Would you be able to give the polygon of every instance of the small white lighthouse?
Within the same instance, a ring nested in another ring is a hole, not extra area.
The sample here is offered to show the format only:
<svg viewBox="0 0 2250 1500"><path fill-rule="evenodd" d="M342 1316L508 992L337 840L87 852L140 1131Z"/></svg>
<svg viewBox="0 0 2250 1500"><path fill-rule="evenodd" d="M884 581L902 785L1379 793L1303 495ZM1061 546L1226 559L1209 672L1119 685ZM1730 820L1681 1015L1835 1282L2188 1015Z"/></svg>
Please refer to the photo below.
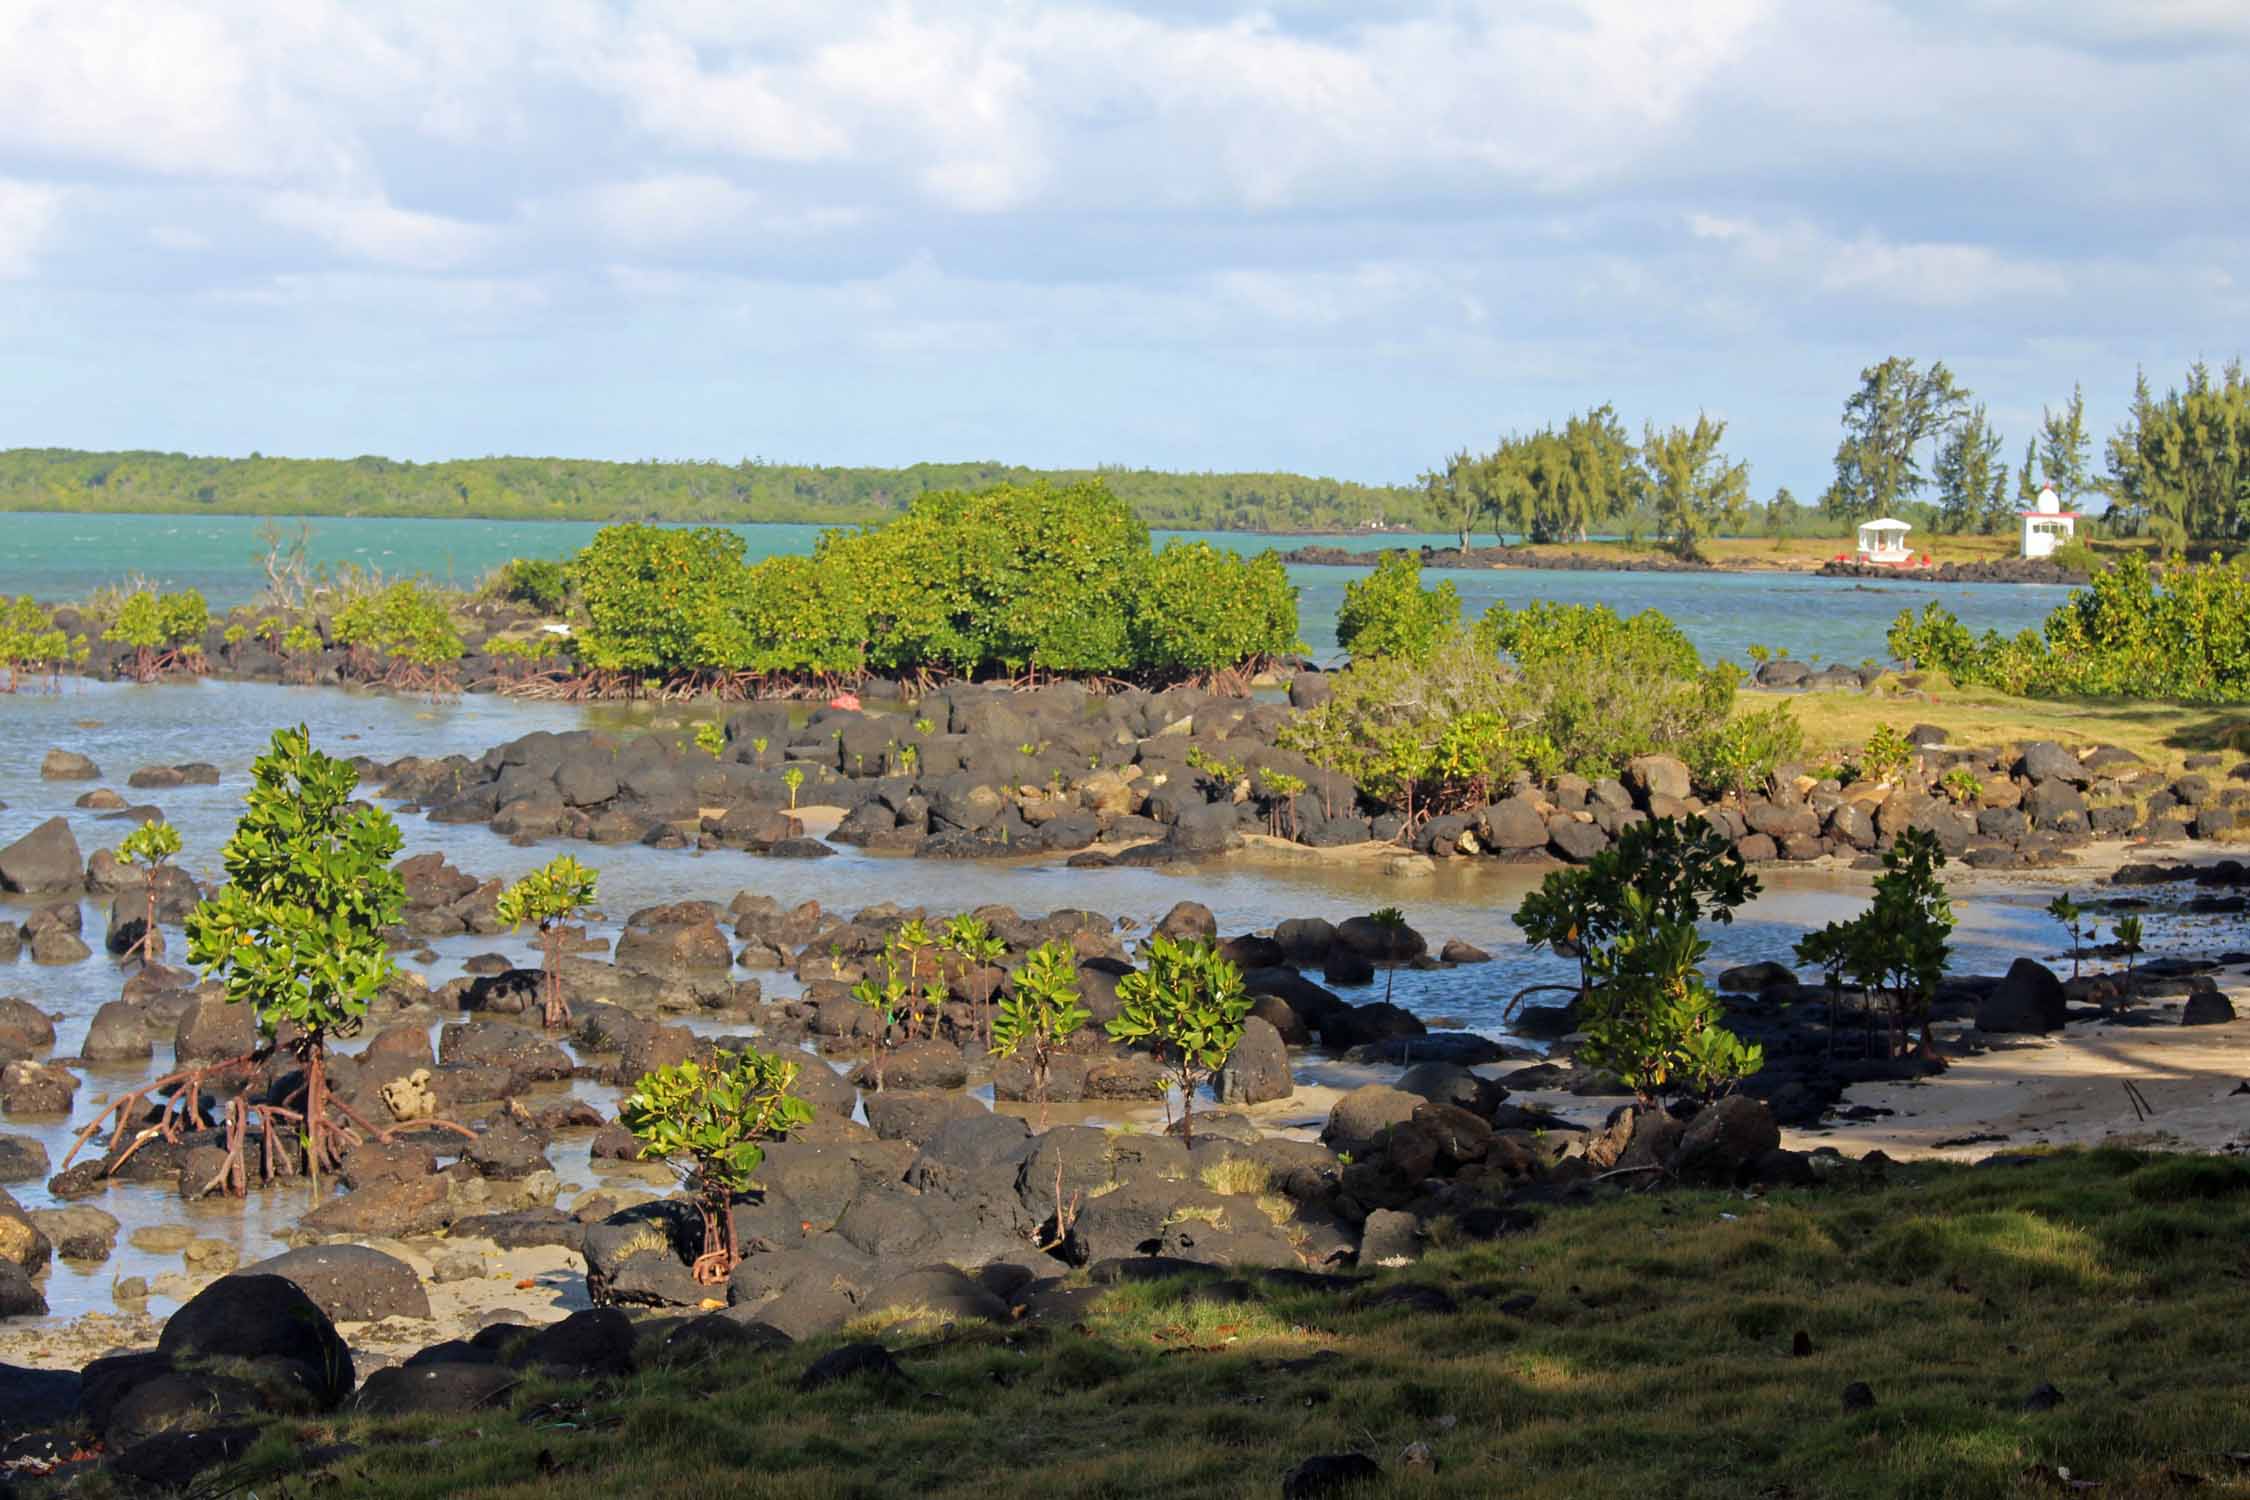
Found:
<svg viewBox="0 0 2250 1500"><path fill-rule="evenodd" d="M2034 510L2019 512L2022 521L2021 556L2027 559L2046 558L2074 538L2076 520L2079 513L2063 510L2059 496L2051 485L2044 485L2036 498Z"/></svg>

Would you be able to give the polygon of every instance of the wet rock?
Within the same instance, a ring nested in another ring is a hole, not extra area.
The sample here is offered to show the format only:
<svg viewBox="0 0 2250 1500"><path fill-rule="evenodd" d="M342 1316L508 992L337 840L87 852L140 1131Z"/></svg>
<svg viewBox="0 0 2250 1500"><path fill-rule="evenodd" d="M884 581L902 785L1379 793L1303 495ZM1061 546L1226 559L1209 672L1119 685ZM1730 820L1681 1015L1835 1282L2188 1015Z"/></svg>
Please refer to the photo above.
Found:
<svg viewBox="0 0 2250 1500"><path fill-rule="evenodd" d="M49 1171L49 1158L44 1144L34 1136L0 1135L0 1183L44 1180Z"/></svg>
<svg viewBox="0 0 2250 1500"><path fill-rule="evenodd" d="M365 1322L390 1317L429 1319L431 1307L417 1275L404 1261L368 1247L351 1245L324 1245L293 1249L243 1269L238 1275L276 1275L299 1287L332 1321Z"/></svg>
<svg viewBox="0 0 2250 1500"><path fill-rule="evenodd" d="M60 927L44 927L32 933L28 945L30 953L35 962L48 965L60 965L80 962L90 957L92 950L77 934Z"/></svg>
<svg viewBox="0 0 2250 1500"><path fill-rule="evenodd" d="M31 1058L50 1050L56 1040L53 1022L29 1002L15 997L0 997L0 1061Z"/></svg>
<svg viewBox="0 0 2250 1500"><path fill-rule="evenodd" d="M36 895L75 890L82 885L85 862L67 820L57 816L42 823L0 851L0 891L18 894Z"/></svg>
<svg viewBox="0 0 2250 1500"><path fill-rule="evenodd" d="M221 987L207 984L197 987L187 1008L181 1014L174 1036L174 1059L181 1064L223 1060L246 1055L256 1046L255 1024L248 1005L228 1002Z"/></svg>
<svg viewBox="0 0 2250 1500"><path fill-rule="evenodd" d="M461 1159L485 1179L516 1180L552 1169L539 1138L520 1124L510 1119L500 1119L463 1145Z"/></svg>
<svg viewBox="0 0 2250 1500"><path fill-rule="evenodd" d="M1215 941L1217 932L1216 921L1209 909L1198 902L1182 901L1175 904L1156 925L1154 933L1179 942Z"/></svg>
<svg viewBox="0 0 2250 1500"><path fill-rule="evenodd" d="M67 1115L79 1083L77 1076L57 1065L18 1060L0 1067L0 1110L10 1115Z"/></svg>
<svg viewBox="0 0 2250 1500"><path fill-rule="evenodd" d="M1349 918L1336 928L1336 939L1339 944L1376 962L1405 963L1423 956L1429 950L1426 940L1409 925L1380 923L1370 916Z"/></svg>
<svg viewBox="0 0 2250 1500"><path fill-rule="evenodd" d="M54 1247L54 1253L66 1261L99 1262L107 1259L113 1251L121 1223L116 1217L100 1209L85 1205L77 1205L63 1208L34 1210L29 1217Z"/></svg>
<svg viewBox="0 0 2250 1500"><path fill-rule="evenodd" d="M120 1000L105 1003L95 1012L80 1050L81 1056L91 1062L137 1061L150 1058L152 1050L146 1015L139 1006Z"/></svg>
<svg viewBox="0 0 2250 1500"><path fill-rule="evenodd" d="M97 765L88 757L80 753L52 747L44 756L40 770L41 779L54 780L85 780L98 779L101 774Z"/></svg>
<svg viewBox="0 0 2250 1500"><path fill-rule="evenodd" d="M371 1182L326 1203L299 1221L311 1233L395 1238L442 1228L448 1219L446 1180L433 1176Z"/></svg>

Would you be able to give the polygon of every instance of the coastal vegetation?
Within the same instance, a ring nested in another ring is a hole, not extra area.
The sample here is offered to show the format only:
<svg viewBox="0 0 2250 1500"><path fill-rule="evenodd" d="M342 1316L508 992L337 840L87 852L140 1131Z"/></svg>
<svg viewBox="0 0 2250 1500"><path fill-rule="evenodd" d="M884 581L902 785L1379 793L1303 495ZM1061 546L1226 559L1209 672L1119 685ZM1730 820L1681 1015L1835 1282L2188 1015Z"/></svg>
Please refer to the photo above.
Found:
<svg viewBox="0 0 2250 1500"><path fill-rule="evenodd" d="M301 1130L307 1172L315 1179L340 1167L343 1143L356 1140L326 1088L325 1071L328 1043L356 1031L374 995L396 970L383 932L398 920L405 897L401 878L391 866L402 839L388 812L353 800L359 774L350 764L320 752L301 727L275 732L270 750L254 764L246 811L221 853L228 883L189 915L187 929L190 960L224 984L227 1001L250 1008L267 1043L288 1048L303 1068L292 1111L261 1105L269 1138L277 1115L295 1120ZM230 1153L242 1151L238 1132Z"/></svg>
<svg viewBox="0 0 2250 1500"><path fill-rule="evenodd" d="M154 452L95 452L27 448L0 451L0 511L390 516L589 521L871 523L906 513L916 500L938 493L1046 483L1060 489L1103 483L1146 525L1176 529L1295 531L1341 530L1411 519L1418 499L1413 490L1283 473L1174 473L1117 466L1072 470L1040 470L996 463L928 463L896 468L797 465L749 459L736 463L497 457L420 464L370 456L349 459L221 458Z"/></svg>
<svg viewBox="0 0 2250 1500"><path fill-rule="evenodd" d="M496 919L514 929L530 924L535 927L542 953L543 985L543 1022L550 1031L568 1022L570 1013L563 993L561 971L563 945L569 935L563 926L595 901L598 885L597 872L568 855L560 855L508 886L500 894L495 909Z"/></svg>
<svg viewBox="0 0 2250 1500"><path fill-rule="evenodd" d="M1706 666L1676 626L1655 610L1624 618L1604 605L1582 606L1535 601L1518 610L1495 603L1472 628L1462 628L1449 582L1425 592L1413 561L1395 553L1353 599L1355 643L1389 648L1356 654L1320 704L1304 711L1281 734L1280 743L1353 782L1373 801L1413 819L1484 803L1522 772L1544 783L1565 772L1591 778L1616 775L1636 756L1671 752L1700 767L1715 793L1757 785L1795 748L1785 706L1758 720L1732 721L1739 671L1728 663Z"/></svg>
<svg viewBox="0 0 2250 1500"><path fill-rule="evenodd" d="M1271 552L1249 559L1199 543L1175 542L1152 554L1146 526L1101 482L1061 490L1042 483L926 496L886 526L824 533L812 557L776 557L745 567L740 537L726 531L629 525L605 528L571 565L568 577L587 621L574 642L584 668L622 682L684 678L751 691L771 680L848 679L871 671L928 678L951 676L1207 677L1261 664L1297 649L1295 594Z"/></svg>
<svg viewBox="0 0 2250 1500"><path fill-rule="evenodd" d="M1831 482L1814 505L1802 505L1785 486L1762 504L1750 498L1747 466L1720 451L1726 423L1700 414L1692 427L1648 425L1635 445L1612 406L1602 404L1554 426L1502 438L1489 452L1457 451L1419 477L1426 525L1456 535L1462 552L1479 526L1530 545L1657 542L1678 559L1698 559L1718 536L1835 539L1875 515L1897 516L1930 535L2013 537L2018 515L2049 485L2069 507L2097 497L2108 506L2080 523L2088 536L2143 537L2170 549L2250 542L2250 383L2238 361L2216 371L2199 363L2160 398L2141 374L2126 418L2104 446L2099 470L2082 387L2058 407L2046 407L2013 468L1989 411L1943 362L1893 356L1866 367L1844 404Z"/></svg>
<svg viewBox="0 0 2250 1500"><path fill-rule="evenodd" d="M1626 827L1615 844L1582 865L1551 872L1515 913L1527 942L1577 956L1580 967L1577 1020L1587 1042L1576 1053L1587 1065L1611 1070L1648 1106L1672 1095L1708 1100L1763 1067L1762 1047L1744 1043L1721 1023L1720 998L1697 969L1710 947L1699 931L1701 921L1730 924L1735 911L1758 894L1761 884L1721 833L1702 820L1658 817Z"/></svg>
<svg viewBox="0 0 2250 1500"><path fill-rule="evenodd" d="M765 1144L812 1123L811 1106L789 1092L802 1065L779 1055L747 1047L739 1052L717 1052L701 1062L690 1058L643 1074L619 1106L619 1123L638 1140L641 1159L672 1163L691 1186L701 1219L702 1248L690 1267L696 1280L703 1284L723 1283L742 1257L731 1212L736 1199L756 1188L756 1175L766 1156Z"/></svg>
<svg viewBox="0 0 2250 1500"><path fill-rule="evenodd" d="M1992 686L2015 696L2039 698L2135 698L2206 704L2250 701L2250 575L2240 562L2160 563L2129 555L2094 573L2088 584L2048 617L2040 633L2026 631L2011 639L1989 631L1977 638L1941 605L1931 602L1918 614L1902 610L1886 642L1894 656L1943 673L1957 683Z"/></svg>

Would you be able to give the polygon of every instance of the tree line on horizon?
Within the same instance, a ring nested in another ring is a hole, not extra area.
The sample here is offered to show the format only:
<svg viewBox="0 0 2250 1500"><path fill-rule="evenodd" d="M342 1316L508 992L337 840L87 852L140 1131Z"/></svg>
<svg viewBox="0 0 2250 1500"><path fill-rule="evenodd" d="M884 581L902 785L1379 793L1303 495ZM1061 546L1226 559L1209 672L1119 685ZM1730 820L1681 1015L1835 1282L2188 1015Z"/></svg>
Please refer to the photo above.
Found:
<svg viewBox="0 0 2250 1500"><path fill-rule="evenodd" d="M1682 558L1697 557L1700 543L1716 535L1835 535L1877 515L1892 515L1939 533L2001 534L2050 486L2067 505L2097 495L2108 501L2099 526L2113 536L2149 536L2171 546L2250 541L2250 382L2238 360L2215 372L2198 362L2180 385L2157 397L2142 372L2126 419L2105 445L2099 472L2080 385L2059 408L2047 407L2013 469L1985 405L1941 362L1894 356L1865 368L1843 408L1833 481L1814 506L1804 505L1784 486L1762 505L1749 497L1748 465L1721 450L1726 423L1699 413L1693 427L1645 425L1637 443L1607 402L1535 432L1505 435L1485 454L1461 449L1420 477L1427 506L1438 528L1455 533L1464 552L1479 524L1540 544L1587 539L1596 527L1623 529L1629 538L1648 528Z"/></svg>
<svg viewBox="0 0 2250 1500"><path fill-rule="evenodd" d="M1169 472L1113 466L1082 470L1043 470L992 462L926 463L897 468L799 465L746 459L738 463L496 457L417 463L370 456L349 459L223 458L170 453L0 449L0 510L329 516L336 515L580 521L869 523L899 516L924 495L1046 482L1065 488L1099 478L1147 524L1161 529L1275 531L1349 529L1419 520L1420 500L1416 490L1286 473Z"/></svg>

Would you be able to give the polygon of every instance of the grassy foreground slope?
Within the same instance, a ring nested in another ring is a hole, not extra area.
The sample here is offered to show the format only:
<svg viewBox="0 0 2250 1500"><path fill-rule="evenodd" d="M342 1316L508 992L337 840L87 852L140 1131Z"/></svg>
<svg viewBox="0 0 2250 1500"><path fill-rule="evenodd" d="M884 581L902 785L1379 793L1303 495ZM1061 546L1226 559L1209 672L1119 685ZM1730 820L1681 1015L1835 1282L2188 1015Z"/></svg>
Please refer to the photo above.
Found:
<svg viewBox="0 0 2250 1500"><path fill-rule="evenodd" d="M2235 1161L2104 1149L2009 1163L1841 1168L1824 1186L1757 1197L1711 1191L1620 1193L1595 1206L1549 1209L1530 1233L1447 1251L1345 1294L1210 1277L1113 1289L1073 1321L1003 1328L869 1330L896 1349L905 1381L859 1379L800 1393L797 1378L824 1346L801 1346L595 1385L527 1384L509 1409L451 1417L284 1424L228 1478L253 1490L332 1435L365 1447L287 1492L384 1497L686 1495L1022 1500L1277 1496L1290 1465L1307 1455L1358 1448L1382 1464L1384 1479L1348 1493L1372 1496L1667 1497L2051 1496L2090 1480L2102 1495L2250 1494L2250 1364L2242 1355L2250 1295L2250 1169ZM1401 1463L1413 1443L1427 1444L1438 1473ZM1872 1406L1846 1409L1854 1381L1872 1390ZM2061 1402L2026 1401L2044 1382Z"/></svg>
<svg viewBox="0 0 2250 1500"><path fill-rule="evenodd" d="M918 464L900 469L765 463L641 462L499 457L418 464L371 456L351 459L223 458L151 452L96 453L57 449L0 449L0 511L378 516L591 521L623 520L846 523L885 519L926 493L1047 479L1061 486L1099 477L1151 526L1193 529L1280 530L1349 528L1386 516L1394 522L1419 515L1420 492L1288 473L1176 473L1143 469L1037 470L988 462Z"/></svg>

